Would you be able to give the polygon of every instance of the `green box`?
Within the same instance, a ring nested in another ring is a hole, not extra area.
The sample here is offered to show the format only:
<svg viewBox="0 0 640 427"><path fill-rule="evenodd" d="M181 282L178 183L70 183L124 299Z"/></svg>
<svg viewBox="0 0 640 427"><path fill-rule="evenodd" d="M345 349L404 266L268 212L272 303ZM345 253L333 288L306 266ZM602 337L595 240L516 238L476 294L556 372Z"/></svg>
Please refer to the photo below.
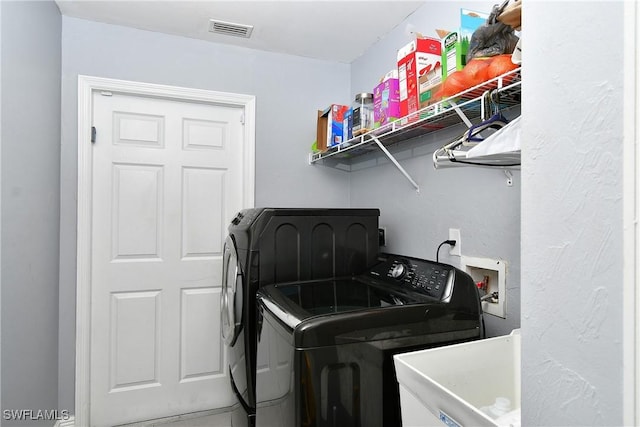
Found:
<svg viewBox="0 0 640 427"><path fill-rule="evenodd" d="M469 39L461 37L459 32L450 32L442 41L442 73L443 81L449 75L458 70L462 70L466 64L466 57L469 46Z"/></svg>
<svg viewBox="0 0 640 427"><path fill-rule="evenodd" d="M450 32L447 36L442 39L442 66L443 80L452 73L458 70L462 70L467 62L467 55L471 38L476 29L485 23L489 16L487 13L465 9L460 9L460 27L458 31Z"/></svg>

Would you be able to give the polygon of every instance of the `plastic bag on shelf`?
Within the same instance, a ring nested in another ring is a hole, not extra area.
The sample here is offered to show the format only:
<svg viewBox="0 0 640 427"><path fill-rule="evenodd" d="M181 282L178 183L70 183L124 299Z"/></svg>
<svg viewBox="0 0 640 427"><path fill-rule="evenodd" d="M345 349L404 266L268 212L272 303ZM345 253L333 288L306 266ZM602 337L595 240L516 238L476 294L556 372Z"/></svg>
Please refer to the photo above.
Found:
<svg viewBox="0 0 640 427"><path fill-rule="evenodd" d="M498 16L502 14L509 1L505 0L501 5L494 5L489 17L485 23L473 32L470 40L467 60L480 57L485 57L494 56L502 54L512 54L519 39L515 34L514 30L511 26L499 21Z"/></svg>

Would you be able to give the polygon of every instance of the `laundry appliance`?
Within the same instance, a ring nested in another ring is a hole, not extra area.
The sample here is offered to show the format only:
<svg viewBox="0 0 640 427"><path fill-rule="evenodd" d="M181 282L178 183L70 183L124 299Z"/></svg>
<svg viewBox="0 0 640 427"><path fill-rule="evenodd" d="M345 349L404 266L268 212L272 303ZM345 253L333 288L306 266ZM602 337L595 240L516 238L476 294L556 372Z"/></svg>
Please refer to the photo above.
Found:
<svg viewBox="0 0 640 427"><path fill-rule="evenodd" d="M379 263L362 274L349 277L283 283L261 287L258 291L258 357L269 362L256 381L257 399L256 426L261 427L398 427L402 425L399 392L393 361L393 354L480 339L484 334L482 311L477 287L469 275L451 265L397 255L381 254Z"/></svg>
<svg viewBox="0 0 640 427"><path fill-rule="evenodd" d="M256 401L255 396L256 379L265 372L266 361L257 359L256 320L256 293L261 286L294 281L302 281L347 276L361 273L376 263L379 252L378 237L379 209L310 209L254 208L239 212L228 227L228 232L223 251L223 279L221 295L221 310L222 336L226 348L232 389L239 403L232 413L233 426L252 426L255 422Z"/></svg>

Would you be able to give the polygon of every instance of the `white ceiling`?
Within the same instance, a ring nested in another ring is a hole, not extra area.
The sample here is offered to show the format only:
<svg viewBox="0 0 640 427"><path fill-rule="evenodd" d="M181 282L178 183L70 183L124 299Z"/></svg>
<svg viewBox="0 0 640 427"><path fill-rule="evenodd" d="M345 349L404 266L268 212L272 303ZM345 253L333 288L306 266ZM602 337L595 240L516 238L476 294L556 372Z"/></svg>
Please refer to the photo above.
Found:
<svg viewBox="0 0 640 427"><path fill-rule="evenodd" d="M397 1L367 0L351 1L307 0L252 1L245 0L173 1L127 1L121 0L99 1L77 0L56 0L62 15L95 21L244 47L345 63L350 63L422 5L426 1ZM210 18L236 23L254 25L253 33L249 39L208 32Z"/></svg>

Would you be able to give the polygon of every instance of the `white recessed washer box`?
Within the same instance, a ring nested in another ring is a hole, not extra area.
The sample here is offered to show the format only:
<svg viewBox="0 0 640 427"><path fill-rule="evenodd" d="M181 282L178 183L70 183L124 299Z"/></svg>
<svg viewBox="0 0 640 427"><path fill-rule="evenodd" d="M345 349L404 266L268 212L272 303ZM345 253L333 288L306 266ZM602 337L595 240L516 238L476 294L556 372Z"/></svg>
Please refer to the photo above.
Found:
<svg viewBox="0 0 640 427"><path fill-rule="evenodd" d="M465 271L473 278L476 283L486 281L487 283L487 293L497 292L498 299L490 299L482 302L482 306L483 312L489 314L503 318L506 318L506 263L502 260L464 256L461 256L461 270Z"/></svg>

